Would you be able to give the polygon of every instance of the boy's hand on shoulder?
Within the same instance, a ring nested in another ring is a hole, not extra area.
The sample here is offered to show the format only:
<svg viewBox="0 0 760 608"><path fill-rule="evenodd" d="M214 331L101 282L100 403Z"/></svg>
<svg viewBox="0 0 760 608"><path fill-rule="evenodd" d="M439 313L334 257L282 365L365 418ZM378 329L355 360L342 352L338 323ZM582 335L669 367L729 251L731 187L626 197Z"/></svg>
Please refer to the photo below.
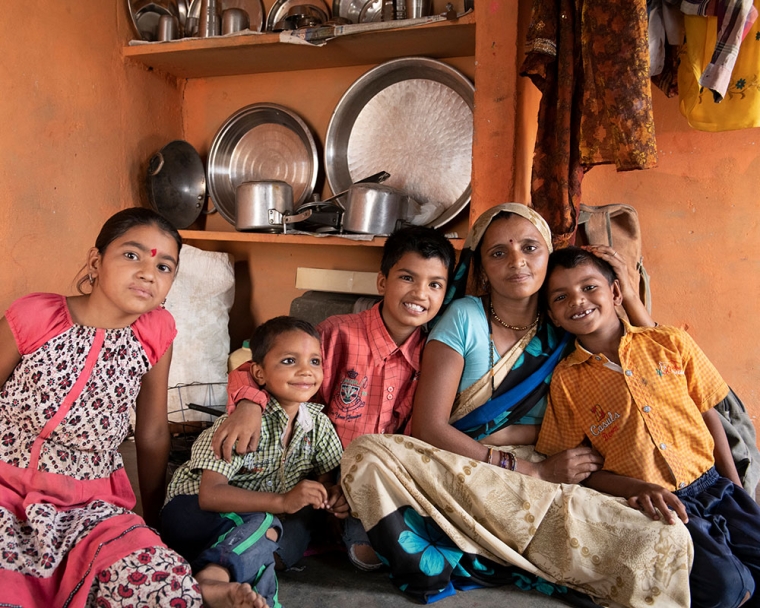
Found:
<svg viewBox="0 0 760 608"><path fill-rule="evenodd" d="M334 484L327 488L328 499L327 500L327 511L333 514L337 519L344 519L348 517L350 512L350 509L340 484Z"/></svg>
<svg viewBox="0 0 760 608"><path fill-rule="evenodd" d="M239 456L249 452L256 452L260 437L262 414L261 406L249 400L242 400L237 404L236 408L215 432L212 441L212 449L217 459L223 458L227 462L231 462L233 447Z"/></svg>
<svg viewBox="0 0 760 608"><path fill-rule="evenodd" d="M300 482L289 491L281 495L282 499L282 512L290 514L295 513L304 507L310 505L316 509L320 509L327 508L327 502L328 496L327 491L322 483L312 480L307 479Z"/></svg>
<svg viewBox="0 0 760 608"><path fill-rule="evenodd" d="M632 507L640 510L654 520L664 519L666 523L672 525L676 523L676 515L684 524L688 523L688 516L685 507L677 496L659 485L643 482L638 482L638 486L634 488L628 499L628 503Z"/></svg>

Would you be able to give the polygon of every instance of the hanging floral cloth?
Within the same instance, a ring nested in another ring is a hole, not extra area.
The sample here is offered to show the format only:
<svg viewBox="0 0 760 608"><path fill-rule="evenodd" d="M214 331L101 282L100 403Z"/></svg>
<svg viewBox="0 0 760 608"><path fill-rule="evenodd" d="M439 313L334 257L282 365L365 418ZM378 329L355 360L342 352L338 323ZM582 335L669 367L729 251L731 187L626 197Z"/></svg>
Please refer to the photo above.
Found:
<svg viewBox="0 0 760 608"><path fill-rule="evenodd" d="M581 184L583 172L598 164L614 163L619 171L650 168L656 165L656 150L649 75L648 23L645 0L534 0L527 40L527 55L521 68L521 74L530 78L541 92L531 189L533 207L550 223L556 247L574 242L578 211L581 201Z"/></svg>

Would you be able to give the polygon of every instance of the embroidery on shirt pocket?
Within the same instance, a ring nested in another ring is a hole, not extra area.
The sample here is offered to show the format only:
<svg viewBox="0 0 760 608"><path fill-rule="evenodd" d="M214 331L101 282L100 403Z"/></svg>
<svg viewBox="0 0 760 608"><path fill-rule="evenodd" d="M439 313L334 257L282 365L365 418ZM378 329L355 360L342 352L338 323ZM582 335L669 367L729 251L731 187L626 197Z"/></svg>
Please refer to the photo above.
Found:
<svg viewBox="0 0 760 608"><path fill-rule="evenodd" d="M622 416L617 412L605 411L600 404L595 404L590 408L590 412L597 422L589 426L589 433L594 437L604 440L608 440L614 436L620 428L620 424L615 424Z"/></svg>
<svg viewBox="0 0 760 608"><path fill-rule="evenodd" d="M362 407L366 404L363 398L367 395L366 389L369 379L365 376L361 381L357 380L359 373L354 370L347 370L346 375L341 382L339 390L339 407L341 411L347 413Z"/></svg>
<svg viewBox="0 0 760 608"><path fill-rule="evenodd" d="M678 364L666 361L659 361L656 370L655 368L655 373L660 377L671 375L684 376L685 372Z"/></svg>

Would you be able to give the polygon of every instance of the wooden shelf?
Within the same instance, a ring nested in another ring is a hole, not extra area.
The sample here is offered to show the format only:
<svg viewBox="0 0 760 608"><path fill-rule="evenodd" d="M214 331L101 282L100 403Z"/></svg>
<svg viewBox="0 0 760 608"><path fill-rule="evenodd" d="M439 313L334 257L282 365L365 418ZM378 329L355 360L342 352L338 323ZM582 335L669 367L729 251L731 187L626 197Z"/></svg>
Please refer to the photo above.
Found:
<svg viewBox="0 0 760 608"><path fill-rule="evenodd" d="M180 234L185 241L206 241L222 243L264 243L288 245L319 245L342 246L355 246L360 245L374 247L382 247L385 241L385 237L375 237L370 241L359 241L333 236L318 237L306 235L244 232L209 231L200 230L181 230Z"/></svg>
<svg viewBox="0 0 760 608"><path fill-rule="evenodd" d="M261 243L285 245L351 246L383 247L386 237L375 237L369 241L360 241L334 236L319 237L306 235L238 232L193 230L181 230L180 234L185 241L192 242L202 241L220 243ZM461 250L465 239L450 239L456 250Z"/></svg>
<svg viewBox="0 0 760 608"><path fill-rule="evenodd" d="M346 35L329 40L323 47L285 43L281 43L277 33L255 35L181 40L124 47L124 58L141 63L149 67L182 78L194 78L315 69L361 65L377 64L396 58L420 55L437 58L463 57L475 55L475 13L470 13L453 22L440 22L427 25Z"/></svg>

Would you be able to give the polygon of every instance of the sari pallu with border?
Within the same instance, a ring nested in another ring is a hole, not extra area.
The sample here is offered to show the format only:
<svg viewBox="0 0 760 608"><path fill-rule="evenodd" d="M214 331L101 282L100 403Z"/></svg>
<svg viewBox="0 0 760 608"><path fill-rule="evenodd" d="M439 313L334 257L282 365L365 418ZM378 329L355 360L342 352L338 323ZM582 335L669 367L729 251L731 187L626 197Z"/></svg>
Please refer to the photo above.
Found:
<svg viewBox="0 0 760 608"><path fill-rule="evenodd" d="M437 448L413 438L396 435L366 435L354 440L345 452L341 465L343 488L354 515L360 518L378 555L390 568L392 581L404 592L420 602L430 603L464 589L511 584L537 590L574 606L594 605L592 598L609 606L660 607L688 606L690 601L688 576L694 552L688 532L680 522L671 526L653 520L628 506L624 500L604 495L579 485L555 484L490 465ZM518 420L522 415L515 404L525 399L527 377L532 377L551 354L565 347L560 337L546 353L528 352L536 333L528 335L498 361L490 372L458 396L451 418L453 424L463 420L471 436L491 433ZM507 413L500 425L468 424L468 415L486 412L491 400L491 375L499 393L523 397L497 407ZM544 458L528 446L509 447L521 458L535 462ZM548 386L552 365L543 382L527 393L534 397ZM521 373L510 373L528 365Z"/></svg>

